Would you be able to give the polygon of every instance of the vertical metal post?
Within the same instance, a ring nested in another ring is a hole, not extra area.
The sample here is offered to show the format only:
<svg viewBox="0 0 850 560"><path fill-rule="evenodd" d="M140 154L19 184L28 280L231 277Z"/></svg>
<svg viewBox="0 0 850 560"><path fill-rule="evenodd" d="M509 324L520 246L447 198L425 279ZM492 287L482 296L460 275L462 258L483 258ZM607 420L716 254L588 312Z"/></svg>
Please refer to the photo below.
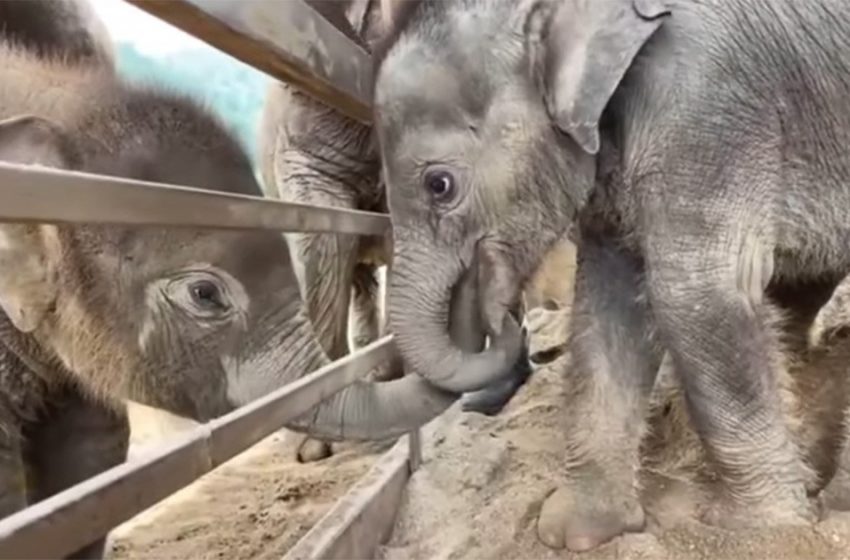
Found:
<svg viewBox="0 0 850 560"><path fill-rule="evenodd" d="M408 433L409 441L408 439L409 447L409 462L411 473L416 471L421 464L422 458L421 436L421 432L418 428Z"/></svg>

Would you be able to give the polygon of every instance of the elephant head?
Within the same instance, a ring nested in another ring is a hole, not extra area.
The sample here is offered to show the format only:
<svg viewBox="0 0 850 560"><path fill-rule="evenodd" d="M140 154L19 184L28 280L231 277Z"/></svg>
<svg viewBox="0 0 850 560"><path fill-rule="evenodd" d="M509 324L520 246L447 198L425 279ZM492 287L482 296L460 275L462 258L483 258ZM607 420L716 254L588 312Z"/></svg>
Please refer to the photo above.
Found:
<svg viewBox="0 0 850 560"><path fill-rule="evenodd" d="M641 46L655 33L665 12L659 0L473 0L462 2L396 1L386 41L376 49L375 118L394 234L393 276L390 285L390 321L405 362L436 385L454 391L476 390L510 366L519 347L518 330L507 312L520 295L523 286L553 244L562 239L584 205L601 169L599 127L606 107ZM453 346L446 329L451 288L478 261L480 312L492 341L487 349L474 355Z"/></svg>
<svg viewBox="0 0 850 560"><path fill-rule="evenodd" d="M329 363L305 312L285 241L278 232L93 225L1 224L0 229L0 306L20 337L32 339L62 382L76 383L94 397L113 402L126 398L203 421L227 412ZM20 115L0 120L0 160L253 195L261 193L246 153L215 119L187 99L114 83L114 76L84 71L75 83L63 82L64 99L75 100L63 108L31 80L52 79L34 71L32 59L1 52L6 95L19 90L17 102L40 116ZM432 387L416 375L388 383L355 383L287 426L325 439L380 438L400 434L433 418L457 398ZM466 324L462 334L483 341L480 328Z"/></svg>

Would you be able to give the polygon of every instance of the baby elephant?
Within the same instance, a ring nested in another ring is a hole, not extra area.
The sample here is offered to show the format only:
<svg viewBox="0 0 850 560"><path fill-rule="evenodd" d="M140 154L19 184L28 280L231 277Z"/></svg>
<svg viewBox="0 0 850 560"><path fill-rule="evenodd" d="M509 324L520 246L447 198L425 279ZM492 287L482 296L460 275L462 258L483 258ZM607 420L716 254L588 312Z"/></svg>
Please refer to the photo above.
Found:
<svg viewBox="0 0 850 560"><path fill-rule="evenodd" d="M790 353L778 324L784 316L797 323L812 319L812 300L785 296L808 293L823 306L838 281L850 272L850 95L850 5L844 0L477 0L443 2L395 1L390 31L376 53L375 120L394 231L393 273L389 289L391 326L406 363L441 388L472 391L502 376L518 352L520 332L509 310L548 250L575 224L578 253L569 369L565 369L567 426L561 482L572 506L560 524L540 534L550 546L585 551L644 523L635 475L650 394L665 352L676 370L696 433L716 467L719 480L701 517L705 522L730 528L812 523L820 517L813 495L820 479L804 459L783 414L780 381L788 373ZM460 276L478 270L481 314L494 342L481 353L464 352L445 333L451 293Z"/></svg>
<svg viewBox="0 0 850 560"><path fill-rule="evenodd" d="M183 228L144 228L92 225L0 224L0 518L125 460L129 430L123 404L127 398L202 422L221 415L329 363L304 309L285 240L275 231L225 231ZM96 57L63 55L60 46L46 52L28 47L19 39L0 41L0 161L109 175L257 196L261 194L248 156L219 121L187 98L119 82L112 67ZM445 410L459 395L436 389L414 374L386 383L356 382L286 426L325 439L380 439L399 436ZM454 322L457 343L483 344L483 331L470 323ZM75 556L100 556L104 541L98 541ZM458 296L459 305L477 300L474 290Z"/></svg>

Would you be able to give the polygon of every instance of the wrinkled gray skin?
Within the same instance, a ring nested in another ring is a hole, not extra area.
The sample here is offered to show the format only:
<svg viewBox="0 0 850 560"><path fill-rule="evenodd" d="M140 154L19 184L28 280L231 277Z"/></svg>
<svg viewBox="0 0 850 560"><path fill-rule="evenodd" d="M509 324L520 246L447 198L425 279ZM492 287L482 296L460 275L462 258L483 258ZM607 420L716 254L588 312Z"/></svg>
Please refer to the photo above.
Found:
<svg viewBox="0 0 850 560"><path fill-rule="evenodd" d="M123 402L129 399L203 422L225 413L330 363L306 315L284 239L277 232L196 230L181 228L128 228L90 225L0 224L0 434L0 517L125 460L129 432ZM66 59L54 62L0 42L0 161L39 165L253 195L261 194L249 161L240 146L213 117L186 98L119 83L112 68ZM357 382L286 426L325 439L381 439L398 436L438 415L458 397L432 387L416 374L386 383ZM459 320L453 324L453 340L472 351L482 348L485 334L475 318L475 282L457 296ZM77 554L86 557L101 556L102 540Z"/></svg>
<svg viewBox="0 0 850 560"><path fill-rule="evenodd" d="M355 121L316 101L285 83L274 82L269 85L260 127L260 148L264 188L267 195L288 201L386 213L386 197L371 127ZM322 345L330 357L336 359L349 353L347 334L350 320L353 327L354 349L364 346L379 337L377 296L376 269L382 265L390 265L392 238L361 237L348 235L289 233L288 237L308 310ZM367 51L384 34L380 2L359 0L319 1L307 2ZM524 346L510 376L464 398L464 410L496 415L531 375ZM396 363L378 374L380 379L392 379L401 372L401 363ZM310 451L315 459L331 454L327 445ZM302 446L301 460L308 459ZM513 313L519 315L519 306L514 306Z"/></svg>
<svg viewBox="0 0 850 560"><path fill-rule="evenodd" d="M105 406L80 397L77 391L58 387L37 408L26 404L28 393L43 391L43 382L33 377L32 372L41 373L38 367L28 367L18 355L15 342L20 340L7 318L0 313L0 385L5 396L0 399L0 472L0 518L126 460L130 430L125 411ZM70 64L96 67L102 72L114 72L114 54L111 39L103 23L86 0L0 1L0 43L11 43L42 58L62 58ZM102 556L105 543L104 537L71 554L70 558L89 558ZM0 276L3 268L15 265L0 257ZM26 412L24 422L14 416L21 411ZM31 345L25 341L20 341L23 348ZM15 491L7 491L11 484Z"/></svg>
<svg viewBox="0 0 850 560"><path fill-rule="evenodd" d="M376 153L371 142L371 128L346 117L286 84L275 82L269 84L260 127L260 150L265 193L284 200L344 208L386 211L383 189L378 180L379 168ZM347 334L350 300L355 300L363 318L357 321L373 328L360 329L354 336L356 347L368 344L379 336L375 325L378 312L374 292L376 266L387 264L384 246L391 240L351 235L288 233L308 308L319 338L331 358L336 359L349 353ZM366 48L359 35L376 34L379 27L377 6L366 11L368 2L345 0L336 2L316 1L309 3L352 39ZM373 257L361 266L356 265L367 251ZM397 372L391 370L386 376L391 377Z"/></svg>
<svg viewBox="0 0 850 560"><path fill-rule="evenodd" d="M777 378L779 397L790 436L813 471L812 492L818 492L827 508L840 511L850 511L850 448L848 442L850 427L846 420L850 394L850 341L847 337L850 311L846 295L850 289L850 278L845 278L824 307L819 309L813 325L807 313L792 315L778 324L788 351L786 355L787 368ZM698 512L702 497L710 497L717 482L717 470L693 429L682 392L682 385L667 354L656 377L649 408L648 429L640 447L641 469L647 479L661 472L671 479L699 486L700 490L675 506L677 489L671 488L664 500L672 514L654 509L653 521L663 526L668 523L678 524L695 506ZM552 529L548 524L558 524L576 496L563 486L547 500L541 512L540 532ZM781 301L793 298L801 304L808 301L816 311L816 291L810 286L801 285L783 293L773 292L773 297ZM653 493L664 493L666 485L661 488L643 482L640 494L642 503L652 509ZM815 324L820 335L815 337Z"/></svg>
<svg viewBox="0 0 850 560"><path fill-rule="evenodd" d="M513 359L516 333L504 318L520 287L546 251L578 217L578 263L569 370L564 487L574 498L558 520L540 518L540 538L550 546L586 550L645 523L636 495L635 468L648 398L665 349L682 383L691 419L723 482L702 515L706 522L730 527L810 523L818 518L813 471L804 462L780 414L777 384L785 369L776 323L780 311L806 323L850 268L850 159L850 66L850 6L842 0L592 0L462 0L399 3L402 9L391 17L397 28L382 50L375 91L376 120L394 230L394 272L390 288L391 323L405 362L439 387L468 390L481 386L483 362L494 375ZM474 356L453 346L445 332L450 289L476 255L489 270L478 287L487 331L507 333L486 351ZM436 170L454 175L448 194L430 186ZM783 297L786 293L809 293L812 301ZM431 278L424 292L417 278Z"/></svg>

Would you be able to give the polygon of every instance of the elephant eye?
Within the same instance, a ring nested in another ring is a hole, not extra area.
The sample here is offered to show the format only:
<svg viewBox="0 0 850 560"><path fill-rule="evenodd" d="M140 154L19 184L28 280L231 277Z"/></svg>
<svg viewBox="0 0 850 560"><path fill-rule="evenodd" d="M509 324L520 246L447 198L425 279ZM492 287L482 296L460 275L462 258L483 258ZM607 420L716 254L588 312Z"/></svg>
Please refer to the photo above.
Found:
<svg viewBox="0 0 850 560"><path fill-rule="evenodd" d="M450 172L443 170L432 170L425 173L424 183L427 190L436 200L443 201L447 200L454 194L455 188L455 178Z"/></svg>
<svg viewBox="0 0 850 560"><path fill-rule="evenodd" d="M204 311L213 311L226 310L228 307L218 286L210 280L201 280L191 283L189 287L190 296L194 304Z"/></svg>

